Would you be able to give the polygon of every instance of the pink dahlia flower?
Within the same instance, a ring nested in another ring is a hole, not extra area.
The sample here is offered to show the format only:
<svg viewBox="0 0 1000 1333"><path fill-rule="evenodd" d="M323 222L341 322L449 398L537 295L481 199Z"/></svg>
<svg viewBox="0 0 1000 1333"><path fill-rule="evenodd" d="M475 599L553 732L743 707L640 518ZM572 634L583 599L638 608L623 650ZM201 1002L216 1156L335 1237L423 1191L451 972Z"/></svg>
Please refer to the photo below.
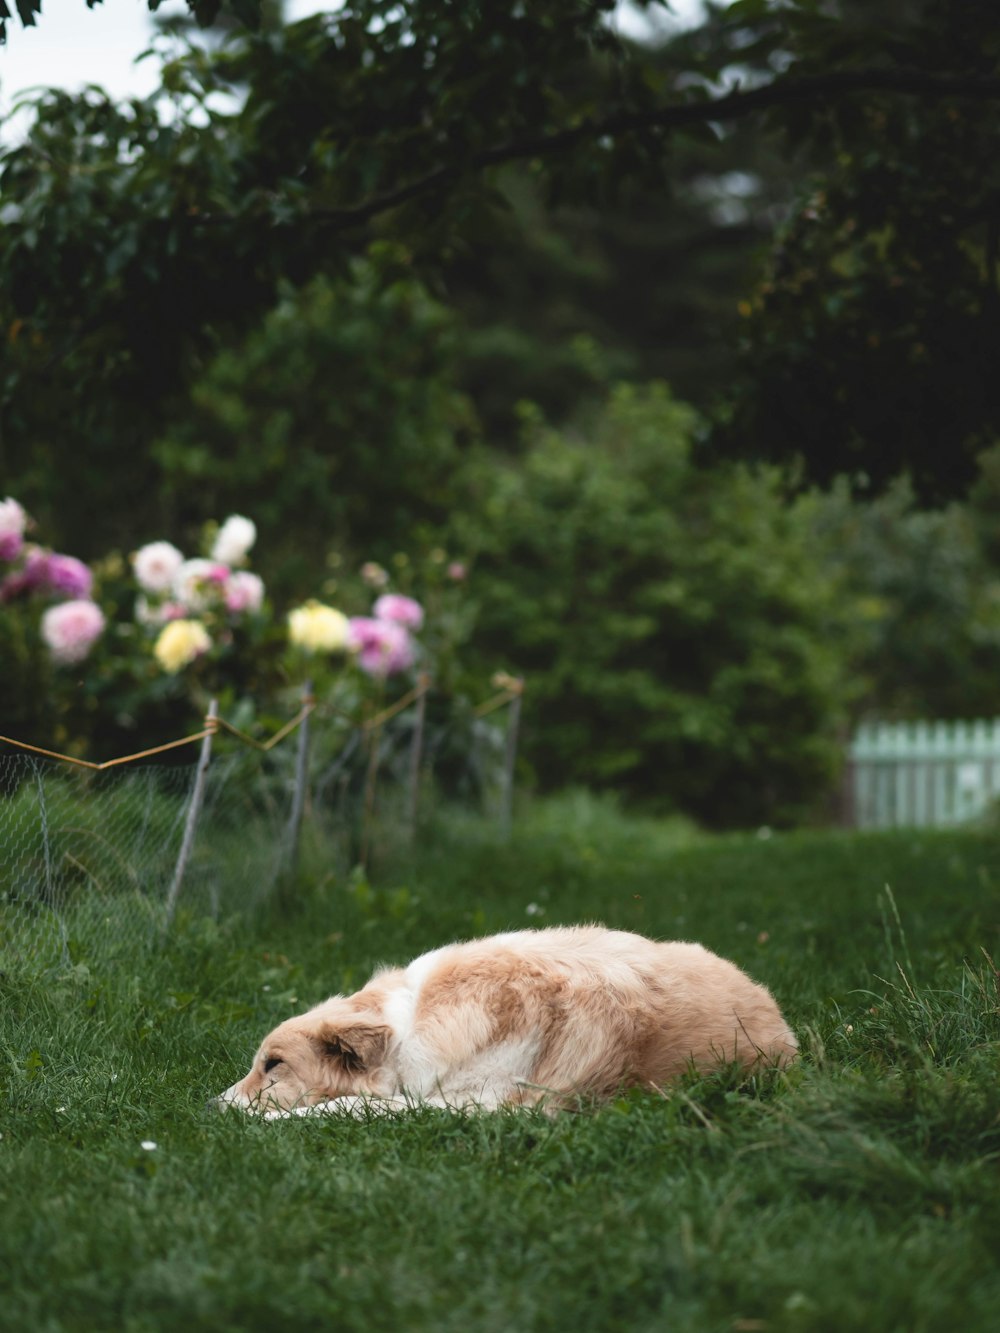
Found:
<svg viewBox="0 0 1000 1333"><path fill-rule="evenodd" d="M36 547L29 547L21 570L8 575L3 584L2 600L10 600L17 595L37 591L71 599L90 599L94 576L85 564L74 557L52 553Z"/></svg>
<svg viewBox="0 0 1000 1333"><path fill-rule="evenodd" d="M104 628L105 618L99 607L92 601L85 599L75 599L60 603L50 608L44 613L41 623L41 633L54 662L61 665L77 663L85 659Z"/></svg>
<svg viewBox="0 0 1000 1333"><path fill-rule="evenodd" d="M23 537L17 532L0 532L0 560L12 561L19 555L23 545Z"/></svg>
<svg viewBox="0 0 1000 1333"><path fill-rule="evenodd" d="M213 561L201 558L193 558L184 562L175 576L173 590L175 599L183 603L191 612L200 613L206 610L216 601L219 591L231 574L228 568Z"/></svg>
<svg viewBox="0 0 1000 1333"><path fill-rule="evenodd" d="M412 598L399 594L388 593L379 597L374 604L374 615L379 620L392 622L413 631L420 630L424 620L424 611L420 604Z"/></svg>
<svg viewBox="0 0 1000 1333"><path fill-rule="evenodd" d="M47 556L44 580L44 586L50 591L58 595L73 599L90 599L93 583L93 575L87 566L81 561L71 556L53 553Z"/></svg>
<svg viewBox="0 0 1000 1333"><path fill-rule="evenodd" d="M9 561L17 557L23 545L23 537L27 522L27 516L22 506L14 499L8 498L0 501L0 559Z"/></svg>
<svg viewBox="0 0 1000 1333"><path fill-rule="evenodd" d="M239 614L246 612L256 613L261 610L264 593L264 586L260 577L248 571L236 571L230 575L224 587L224 592L226 607L230 613Z"/></svg>
<svg viewBox="0 0 1000 1333"><path fill-rule="evenodd" d="M21 583L21 589L28 591L48 588L48 569L51 553L47 552L36 546L29 546L27 550L25 562L20 575Z"/></svg>
<svg viewBox="0 0 1000 1333"><path fill-rule="evenodd" d="M350 647L356 652L359 665L369 675L381 678L405 671L413 665L416 655L414 643L406 627L394 621L365 617L355 617L350 620Z"/></svg>

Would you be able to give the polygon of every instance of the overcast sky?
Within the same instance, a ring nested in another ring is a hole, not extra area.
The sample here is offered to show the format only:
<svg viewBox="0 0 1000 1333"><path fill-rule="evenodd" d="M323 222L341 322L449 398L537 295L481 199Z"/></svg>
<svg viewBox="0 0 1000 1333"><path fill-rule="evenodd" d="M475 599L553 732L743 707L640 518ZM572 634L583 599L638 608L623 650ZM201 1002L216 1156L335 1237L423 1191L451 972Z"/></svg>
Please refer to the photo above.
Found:
<svg viewBox="0 0 1000 1333"><path fill-rule="evenodd" d="M0 49L0 117L7 115L21 90L40 85L76 89L87 83L99 84L114 96L145 95L156 87L158 63L154 58L135 64L136 57L148 47L155 31L144 0L105 0L89 11L84 0L42 0L42 13L36 27L23 29L17 16L7 22L8 43ZM300 18L317 11L337 7L335 0L288 0L285 11L289 18ZM672 0L677 19L688 19L701 10L701 0ZM183 0L165 0L158 13L165 15L187 12Z"/></svg>

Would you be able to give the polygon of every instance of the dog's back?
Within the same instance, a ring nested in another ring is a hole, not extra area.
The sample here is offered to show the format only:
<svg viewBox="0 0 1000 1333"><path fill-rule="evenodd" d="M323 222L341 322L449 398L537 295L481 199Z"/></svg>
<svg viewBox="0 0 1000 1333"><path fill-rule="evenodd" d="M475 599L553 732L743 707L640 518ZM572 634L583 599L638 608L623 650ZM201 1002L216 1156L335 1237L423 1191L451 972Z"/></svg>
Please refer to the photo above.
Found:
<svg viewBox="0 0 1000 1333"><path fill-rule="evenodd" d="M798 1044L769 992L732 964L694 943L658 943L637 935L593 926L516 932L446 947L416 960L404 974L413 999L408 1036L399 1048L402 1082L421 1082L421 1068L448 1071L447 1082L457 1090L492 1069L497 1092L509 1072L522 1090L514 1100L533 1101L552 1093L606 1096L624 1084L659 1084L693 1066L705 1069L724 1063L782 1065L793 1059Z"/></svg>

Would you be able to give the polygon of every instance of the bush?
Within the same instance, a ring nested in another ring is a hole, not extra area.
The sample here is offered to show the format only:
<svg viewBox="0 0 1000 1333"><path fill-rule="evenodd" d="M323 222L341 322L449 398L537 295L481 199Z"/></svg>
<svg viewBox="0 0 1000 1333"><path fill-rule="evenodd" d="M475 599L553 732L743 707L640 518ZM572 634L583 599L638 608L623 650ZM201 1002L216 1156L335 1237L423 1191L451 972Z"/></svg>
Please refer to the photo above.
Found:
<svg viewBox="0 0 1000 1333"><path fill-rule="evenodd" d="M80 560L34 542L34 522L15 498L0 499L0 735L16 739L30 736L38 746L51 744L55 735L50 694L61 668L74 674L105 629L105 617L92 598L93 574Z"/></svg>
<svg viewBox="0 0 1000 1333"><path fill-rule="evenodd" d="M315 578L320 554L329 547L386 561L397 551L411 548L417 528L443 519L449 509L449 481L458 456L456 437L468 423L468 407L449 381L451 334L448 316L406 272L394 273L391 254L354 263L350 276L339 282L318 280L302 291L290 291L241 346L220 352L192 389L189 411L162 435L155 448L165 493L177 517L191 527L234 509L254 516L270 554L269 588L286 597Z"/></svg>
<svg viewBox="0 0 1000 1333"><path fill-rule="evenodd" d="M840 579L844 597L856 608L851 627L851 650L858 711L882 718L964 718L994 715L997 711L997 679L1000 672L1000 563L995 536L1000 454L984 457L981 476L968 504L933 510L920 508L909 482L898 481L884 495L866 503L855 501L843 482L819 502L816 511L817 535Z"/></svg>
<svg viewBox="0 0 1000 1333"><path fill-rule="evenodd" d="M641 389L620 386L584 435L561 433L530 422L525 455L512 466L484 454L467 467L465 517L456 521L464 549L477 549L474 586L481 602L476 649L528 677L524 750L541 787L573 783L619 790L662 807L678 808L716 825L795 821L814 812L835 777L848 676L837 643L833 579L824 571L810 530L815 501L786 502L778 472L732 466L703 471L695 465L696 415L656 385Z"/></svg>
<svg viewBox="0 0 1000 1333"><path fill-rule="evenodd" d="M223 719L240 728L274 733L300 705L305 681L325 714L323 733L331 759L368 719L400 702L426 675L435 692L427 707L426 743L440 766L466 773L461 741L498 740L496 726L478 718L466 697L460 650L471 628L465 593L466 565L440 548L393 556L391 571L370 560L354 572L335 550L322 563L342 577L324 579L320 590L356 613L351 615L315 597L277 612L261 577L248 567L257 532L255 521L238 514L204 526L201 554L190 557L162 537L146 543L126 559L114 551L92 567L24 538L36 526L16 499L0 503L0 738L55 749L98 762L170 742L197 728L214 698ZM394 725L379 729L381 742L407 754L412 719L391 716ZM192 751L176 749L167 761L189 762ZM480 696L487 682L470 682Z"/></svg>

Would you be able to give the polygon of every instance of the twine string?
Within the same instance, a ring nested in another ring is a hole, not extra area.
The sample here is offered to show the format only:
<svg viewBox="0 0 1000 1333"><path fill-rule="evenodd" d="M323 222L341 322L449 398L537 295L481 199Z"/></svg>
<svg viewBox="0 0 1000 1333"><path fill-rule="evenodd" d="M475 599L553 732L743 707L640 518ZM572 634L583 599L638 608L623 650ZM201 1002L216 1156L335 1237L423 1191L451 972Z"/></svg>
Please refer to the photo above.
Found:
<svg viewBox="0 0 1000 1333"><path fill-rule="evenodd" d="M211 715L205 716L203 729L190 735L127 755L100 762L91 761L1 735L0 743L28 753L70 764L91 771L101 771L135 762L202 741L223 731L247 746L261 752L267 752L296 730L318 706L315 696L306 696L299 712L266 741L257 740L224 719ZM359 729L365 733L377 732L384 724L416 702L431 689L432 682L428 675L422 673L416 685L396 702L360 724ZM474 709L476 716L483 716L512 701L522 693L523 682L511 678L502 691ZM322 706L322 712L332 712L353 722L353 718L329 703Z"/></svg>

